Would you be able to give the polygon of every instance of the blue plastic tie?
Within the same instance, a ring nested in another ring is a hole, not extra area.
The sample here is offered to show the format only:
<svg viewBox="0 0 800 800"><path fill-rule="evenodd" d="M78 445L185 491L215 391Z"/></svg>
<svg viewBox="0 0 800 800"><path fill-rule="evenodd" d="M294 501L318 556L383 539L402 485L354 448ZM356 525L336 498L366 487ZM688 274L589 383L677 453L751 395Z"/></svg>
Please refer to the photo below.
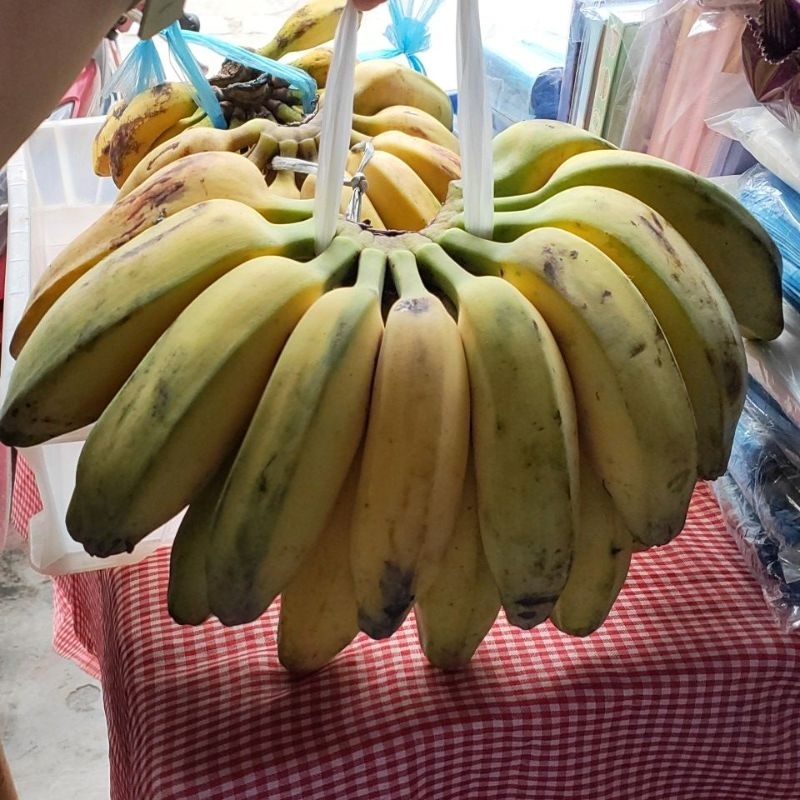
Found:
<svg viewBox="0 0 800 800"><path fill-rule="evenodd" d="M191 52L183 36L183 32L177 20L161 32L168 44L170 51L174 54L187 78L195 89L198 104L206 114L216 129L227 129L228 125L218 99L211 86Z"/></svg>
<svg viewBox="0 0 800 800"><path fill-rule="evenodd" d="M403 3L399 0L389 0L388 7L392 21L383 33L393 47L360 54L359 59L366 60L381 58L390 59L401 55L406 57L412 69L426 75L424 65L416 54L430 48L430 35L428 24L435 11L440 7L442 0L425 0L420 10L416 13L414 0Z"/></svg>

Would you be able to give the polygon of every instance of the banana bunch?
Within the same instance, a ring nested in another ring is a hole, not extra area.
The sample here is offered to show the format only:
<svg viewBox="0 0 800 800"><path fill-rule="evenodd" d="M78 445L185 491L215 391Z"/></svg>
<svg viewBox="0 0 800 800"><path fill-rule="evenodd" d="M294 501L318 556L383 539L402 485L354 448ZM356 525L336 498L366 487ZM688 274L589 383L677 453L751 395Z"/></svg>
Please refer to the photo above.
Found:
<svg viewBox="0 0 800 800"><path fill-rule="evenodd" d="M751 215L715 184L656 157L626 152L567 124L533 120L515 124L494 138L494 229L485 238L466 231L458 180L423 183L439 207L412 217L406 171L422 182L433 152L395 132L375 132L373 159L364 164L363 142L355 143L349 173L366 175L373 209L388 230L342 218L329 248L315 252L313 203L290 188L273 193L248 155L218 150L192 152L156 170L70 245L37 284L11 344L16 360L0 414L0 442L26 448L89 425L65 522L72 537L98 558L131 550L151 531L183 512L171 553L168 610L177 623L197 625L212 617L229 626L250 623L279 601L278 658L288 670L302 675L321 668L361 632L374 639L390 638L413 612L421 649L431 664L450 671L468 663L500 613L519 630L550 623L568 635L587 636L602 626L624 584L633 553L670 542L681 531L696 482L724 472L744 397L746 373L742 337L772 339L781 331L781 262L775 245ZM452 164L446 147L435 151L443 164Z"/></svg>
<svg viewBox="0 0 800 800"><path fill-rule="evenodd" d="M246 92L242 85L226 87L222 103L230 120L236 117L237 122L224 129L214 128L195 103L193 89L189 84L173 82L158 85L139 93L125 105L118 105L106 117L93 142L93 168L96 174L111 177L124 195L130 191L163 166L190 153L217 150L245 153L263 168L285 143L297 144L299 158L316 161L325 104L324 92L319 96L316 109L309 115L303 116L277 95L276 80L267 75L254 81ZM356 64L357 89L354 104L351 141L355 144L389 131L398 131L433 143L458 155L459 145L453 130L453 111L447 94L430 79L399 63L374 60ZM251 103L271 103L271 113L252 113ZM253 96L253 85L261 92L269 90L271 100ZM281 83L281 94L288 95L291 91Z"/></svg>
<svg viewBox="0 0 800 800"><path fill-rule="evenodd" d="M143 90L128 101L120 101L108 114L93 140L92 161L95 174L112 178L117 186L127 192L165 163L189 152L213 149L226 149L238 152L253 149L255 159L264 166L286 140L297 143L300 158L315 161L324 107L324 89L333 51L324 45L332 39L346 0L313 0L294 11L269 43L258 52L274 59L305 50L291 64L313 76L318 86L317 108L310 114L304 114L301 95L282 78L228 61L208 80L217 95L227 128L216 129L198 103L193 85L185 82L166 82ZM365 140L381 131L398 129L436 142L457 154L459 145L453 132L453 112L449 96L431 79L400 62L379 59L357 62L353 103L353 142Z"/></svg>

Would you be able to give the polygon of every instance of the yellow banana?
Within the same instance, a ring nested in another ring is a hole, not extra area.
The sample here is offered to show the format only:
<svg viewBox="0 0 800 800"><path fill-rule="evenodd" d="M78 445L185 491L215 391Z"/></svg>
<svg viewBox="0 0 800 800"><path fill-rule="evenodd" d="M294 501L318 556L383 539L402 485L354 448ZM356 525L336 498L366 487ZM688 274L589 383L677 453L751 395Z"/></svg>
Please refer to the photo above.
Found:
<svg viewBox="0 0 800 800"><path fill-rule="evenodd" d="M120 120L128 103L128 98L121 98L112 105L93 139L91 156L93 169L96 175L103 177L111 177L111 171L110 158L109 154L112 140L120 124Z"/></svg>
<svg viewBox="0 0 800 800"><path fill-rule="evenodd" d="M408 251L392 250L388 256L399 297L389 309L378 357L351 530L351 566L358 606L359 628L374 639L389 637L400 625L413 605L417 592L425 592L433 583L452 535L463 489L469 441L469 387L466 361L456 323L440 299L426 289L420 278L414 256Z"/></svg>
<svg viewBox="0 0 800 800"><path fill-rule="evenodd" d="M167 141L170 140L188 130L194 128L214 128L213 123L206 113L202 108L198 107L194 112L182 118L161 133L153 142L148 152L151 152Z"/></svg>
<svg viewBox="0 0 800 800"><path fill-rule="evenodd" d="M305 52L291 62L291 66L303 70L313 78L319 90L324 89L326 84L329 70L333 55L333 51L331 47L318 46Z"/></svg>
<svg viewBox="0 0 800 800"><path fill-rule="evenodd" d="M783 327L781 278L782 262L776 245L752 213L733 196L715 182L658 157L629 151L612 149L575 155L563 163L537 192L497 200L494 207L499 211L531 207L568 188L579 186L606 186L636 197L669 221L697 252L723 291L746 337L769 340L778 337Z"/></svg>
<svg viewBox="0 0 800 800"><path fill-rule="evenodd" d="M352 221L361 223L375 230L381 230L386 228L367 192L362 192L359 219ZM317 182L315 173L307 175L300 189L300 196L305 199L313 199L315 195ZM353 189L349 186L343 184L341 191L340 212L343 215L347 214L353 193ZM352 180L352 175L347 171L344 176L346 180Z"/></svg>
<svg viewBox="0 0 800 800"><path fill-rule="evenodd" d="M230 465L227 461L198 492L182 518L171 546L167 593L167 610L172 620L183 625L200 625L211 616L206 583L206 560L209 555L211 535L210 520Z"/></svg>
<svg viewBox="0 0 800 800"><path fill-rule="evenodd" d="M357 606L349 563L350 541L350 527L361 457L357 454L331 513L324 526L316 543L281 593L277 636L277 652L280 663L293 674L305 675L320 669L349 644L358 633Z"/></svg>
<svg viewBox="0 0 800 800"><path fill-rule="evenodd" d="M697 254L665 218L631 195L604 186L579 186L566 189L527 211L495 214L496 238L504 240L539 226L558 227L573 232L603 250L630 278L653 310L681 371L692 405L697 432L699 478L715 478L725 471L746 388L746 365L742 343L736 320L724 295ZM525 217L525 223L514 231L505 225L516 213ZM522 252L526 246L520 241L517 249Z"/></svg>
<svg viewBox="0 0 800 800"><path fill-rule="evenodd" d="M143 232L167 219L179 211L205 200L218 198L235 200L255 208L267 221L279 223L308 219L313 211L310 203L282 203L279 194L267 190L264 177L254 165L243 155L225 151L209 151L188 155L156 172L129 194L116 200L103 214L61 250L35 283L9 344L10 353L16 358L35 327L50 307L63 292L98 262Z"/></svg>
<svg viewBox="0 0 800 800"><path fill-rule="evenodd" d="M587 636L602 626L608 615L624 583L631 560L633 542L631 534L623 522L610 496L588 459L582 457L580 476L580 516L575 538L574 554L566 584L552 611L551 621L562 632L576 636Z"/></svg>
<svg viewBox="0 0 800 800"><path fill-rule="evenodd" d="M323 253L305 264L276 254L249 259L217 279L182 310L146 354L91 428L78 460L76 482L65 519L69 533L88 553L103 556L132 549L142 538L183 510L235 449L246 430L286 340L305 311L352 268L361 245L342 235Z"/></svg>
<svg viewBox="0 0 800 800"><path fill-rule="evenodd" d="M237 625L256 619L286 587L316 543L334 506L364 434L375 359L384 327L380 311L385 254L369 248L360 256L358 280L353 286L334 289L317 300L302 317L284 346L237 453L214 515L212 545L213 557L208 563L209 600L213 613L226 625Z"/></svg>
<svg viewBox="0 0 800 800"><path fill-rule="evenodd" d="M144 90L135 95L120 114L116 130L111 140L108 152L111 177L119 188L136 165L149 152L160 135L183 118L190 116L197 110L196 94L193 86L187 82L164 82Z"/></svg>
<svg viewBox="0 0 800 800"><path fill-rule="evenodd" d="M292 12L269 42L258 50L260 55L277 60L289 53L303 51L327 43L334 38L338 23L346 5L346 0L309 0L311 1ZM361 11L357 16L361 20Z"/></svg>
<svg viewBox="0 0 800 800"><path fill-rule="evenodd" d="M456 154L460 152L459 140L456 135L432 115L413 106L394 103L371 115L353 114L352 123L355 138L373 137L384 131L391 130L399 130L411 135L434 142Z"/></svg>
<svg viewBox="0 0 800 800"><path fill-rule="evenodd" d="M415 136L399 130L384 130L370 140L375 149L391 153L405 161L419 176L441 203L445 201L452 181L461 179L461 161L459 156L448 148L420 137Z"/></svg>
<svg viewBox="0 0 800 800"><path fill-rule="evenodd" d="M413 168L391 153L375 150L368 161L361 170L366 177L367 185L366 193L376 210L383 224L389 229L412 231L418 231L431 222L441 208L441 204L419 176L414 172ZM346 171L354 175L358 172L364 153L351 149L346 162Z"/></svg>
<svg viewBox="0 0 800 800"><path fill-rule="evenodd" d="M680 372L656 318L639 291L614 261L593 245L568 231L544 228L529 232L512 247L497 246L463 231L453 230L440 238L441 247L475 272L501 275L531 301L546 320L567 365L577 404L581 444L601 477L634 537L651 545L665 543L682 529L696 477L697 449L692 408Z"/></svg>
<svg viewBox="0 0 800 800"><path fill-rule="evenodd" d="M417 597L414 609L420 645L429 663L438 668L446 670L457 670L467 665L497 618L501 607L499 593L484 553L481 539L477 491L474 464L469 458L462 498L453 536L443 558L435 580L428 590Z"/></svg>
<svg viewBox="0 0 800 800"><path fill-rule="evenodd" d="M547 182L559 166L578 153L592 151L614 149L614 145L582 128L557 120L531 119L520 121L497 133L492 140L493 156L494 198L502 198L525 194L537 190Z"/></svg>
<svg viewBox="0 0 800 800"><path fill-rule="evenodd" d="M233 200L218 199L196 203L144 232L106 257L61 295L37 325L17 359L0 417L0 440L15 446L30 446L94 422L153 343L193 298L227 271L257 255L278 254L304 259L313 255L314 220L282 225L269 224L252 208Z"/></svg>
<svg viewBox="0 0 800 800"><path fill-rule="evenodd" d="M475 277L461 267L436 244L428 242L416 249L417 259L457 307L458 324L468 364L471 399L472 443L475 461L482 543L509 623L526 630L546 620L565 582L572 554L573 534L577 519L578 481L578 440L574 396L564 360L544 318L517 288L501 278L490 276Z"/></svg>
<svg viewBox="0 0 800 800"><path fill-rule="evenodd" d="M225 130L208 127L200 127L190 128L149 151L136 165L120 188L118 198L124 197L162 168L190 154L212 151L230 151L236 153L254 147L261 139L266 143L269 131L277 124L265 119L255 118L236 128ZM278 153L278 144L274 139L267 160Z"/></svg>
<svg viewBox="0 0 800 800"><path fill-rule="evenodd" d="M453 130L454 115L451 100L445 91L433 80L399 61L380 58L359 61L355 66L354 75L353 110L356 115L372 116L392 104L400 104L417 108L433 117L449 130Z"/></svg>

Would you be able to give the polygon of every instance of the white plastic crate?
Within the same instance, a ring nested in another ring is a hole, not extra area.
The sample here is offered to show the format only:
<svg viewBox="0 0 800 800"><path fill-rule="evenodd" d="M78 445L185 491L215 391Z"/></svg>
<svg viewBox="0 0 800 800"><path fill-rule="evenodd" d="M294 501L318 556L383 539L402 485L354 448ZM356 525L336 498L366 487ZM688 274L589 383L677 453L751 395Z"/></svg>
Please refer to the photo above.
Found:
<svg viewBox="0 0 800 800"><path fill-rule="evenodd" d="M91 165L91 145L102 118L87 118L43 123L8 163L8 187L9 203L7 259L3 321L3 345L0 361L0 396L4 398L13 361L6 344L21 316L33 284L56 254L109 206L116 194L116 188L110 178L100 178L94 174ZM30 561L36 570L49 574L63 574L100 569L139 561L162 544L171 540L177 525L178 517L151 534L137 546L134 553L102 559L89 556L68 534L65 524L65 514L74 485L76 464L86 433L85 429L42 445L18 450L35 474L44 509L30 520L29 533Z"/></svg>

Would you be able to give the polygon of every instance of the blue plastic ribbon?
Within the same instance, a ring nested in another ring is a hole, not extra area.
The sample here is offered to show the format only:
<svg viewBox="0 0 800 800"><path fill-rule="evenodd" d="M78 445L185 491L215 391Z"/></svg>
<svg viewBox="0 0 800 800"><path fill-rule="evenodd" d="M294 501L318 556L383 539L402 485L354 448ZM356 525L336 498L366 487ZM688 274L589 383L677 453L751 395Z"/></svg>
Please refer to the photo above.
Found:
<svg viewBox="0 0 800 800"><path fill-rule="evenodd" d="M363 60L378 58L393 58L401 55L406 57L412 69L426 75L424 65L416 54L430 48L430 35L428 24L432 16L441 4L443 0L423 0L419 11L414 10L415 0L389 0L388 7L392 22L383 33L394 47L359 54L359 58Z"/></svg>
<svg viewBox="0 0 800 800"><path fill-rule="evenodd" d="M184 38L182 30L177 20L160 33L167 41L170 51L178 61L182 70L195 89L198 105L206 114L216 128L227 129L228 125L218 99L211 86L191 52Z"/></svg>
<svg viewBox="0 0 800 800"><path fill-rule="evenodd" d="M245 48L198 32L186 30L182 31L184 40L190 43L204 47L220 55L243 65L285 80L300 93L304 110L307 114L315 107L317 88L316 81L304 70L266 57Z"/></svg>

